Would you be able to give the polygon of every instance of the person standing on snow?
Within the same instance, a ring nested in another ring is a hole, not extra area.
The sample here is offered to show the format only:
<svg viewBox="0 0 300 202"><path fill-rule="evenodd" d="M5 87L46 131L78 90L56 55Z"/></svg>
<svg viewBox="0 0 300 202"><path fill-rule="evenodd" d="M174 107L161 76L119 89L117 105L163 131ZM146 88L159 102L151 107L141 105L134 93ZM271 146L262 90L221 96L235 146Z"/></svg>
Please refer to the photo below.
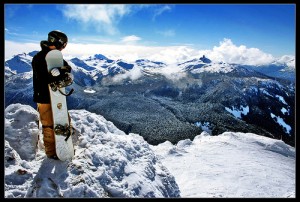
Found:
<svg viewBox="0 0 300 202"><path fill-rule="evenodd" d="M35 55L32 60L33 78L33 100L37 105L37 109L39 113L40 121L42 125L43 140L46 154L48 158L56 159L57 161L58 158L56 154L55 144L55 140L53 126L53 121L51 105L50 100L50 95L48 85L54 78L66 73L70 73L72 69L64 59L64 66L60 68L54 68L50 71L51 75L49 75L45 58L47 53L52 50L56 49L62 51L66 47L68 40L66 34L57 30L55 30L48 33L48 41L44 40L40 42L40 45L42 50ZM70 115L69 120L70 122Z"/></svg>

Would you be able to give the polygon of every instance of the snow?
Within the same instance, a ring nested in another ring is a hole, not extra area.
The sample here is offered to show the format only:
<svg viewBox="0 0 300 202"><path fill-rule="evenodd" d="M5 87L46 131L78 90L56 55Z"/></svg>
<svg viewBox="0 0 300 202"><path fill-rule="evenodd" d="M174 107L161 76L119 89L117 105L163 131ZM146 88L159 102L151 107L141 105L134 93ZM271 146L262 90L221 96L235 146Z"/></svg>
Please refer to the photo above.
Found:
<svg viewBox="0 0 300 202"><path fill-rule="evenodd" d="M274 97L265 89L261 89L262 93L265 93L263 94L267 95L271 97Z"/></svg>
<svg viewBox="0 0 300 202"><path fill-rule="evenodd" d="M205 122L201 123L202 122L196 122L195 124L196 126L201 128L202 130L207 132L207 133L211 134L212 130L211 132L210 126L210 123L209 122Z"/></svg>
<svg viewBox="0 0 300 202"><path fill-rule="evenodd" d="M131 133L127 135L115 127L113 123L106 120L103 116L83 110L70 110L71 121L76 133L72 136L75 147L75 155L71 161L63 161L48 159L45 155L42 140L41 128L38 128L38 112L29 105L11 104L5 110L5 177L5 198L137 198L146 198L150 197L161 198L295 198L295 148L288 145L282 141L269 138L250 133L226 132L217 136L210 136L207 132L203 132L191 140L181 140L175 145L167 141L156 146L148 144L140 135Z"/></svg>
<svg viewBox="0 0 300 202"><path fill-rule="evenodd" d="M276 116L275 114L271 113L270 114L273 119L275 118L276 122L280 125L285 128L286 133L290 135L291 127L291 126L285 123L283 119L284 118L279 117L281 116Z"/></svg>
<svg viewBox="0 0 300 202"><path fill-rule="evenodd" d="M92 94L96 92L95 90L91 89L87 89L89 88L83 90L85 91L83 92L87 93L91 93Z"/></svg>
<svg viewBox="0 0 300 202"><path fill-rule="evenodd" d="M286 105L288 105L282 96L278 95L275 95L275 98L276 96L279 100L281 102Z"/></svg>
<svg viewBox="0 0 300 202"><path fill-rule="evenodd" d="M177 146L170 144L162 144L153 148L161 155L161 159L170 171L175 177L180 188L182 196L207 198L214 197L231 198L239 197L243 198L248 197L252 198L267 197L286 197L292 195L292 191L295 181L295 164L293 159L295 155L290 148L281 141L275 140L249 133L238 133L226 132L218 136L210 136L204 133L198 136L192 141L183 140L184 144L178 143ZM288 161L283 162L283 158ZM282 192L284 189L286 193Z"/></svg>
<svg viewBox="0 0 300 202"><path fill-rule="evenodd" d="M289 110L288 110L285 108L283 106L281 110L282 114L286 114L289 115Z"/></svg>
<svg viewBox="0 0 300 202"><path fill-rule="evenodd" d="M208 72L215 73L228 73L234 70L234 66L230 64L226 63L212 63L214 64L209 64L205 65L202 67L201 68L192 70L191 72L194 73Z"/></svg>
<svg viewBox="0 0 300 202"><path fill-rule="evenodd" d="M239 106L241 107L237 108L234 106L232 106L232 109L227 107L225 107L225 110L232 114L237 118L241 118L241 114L246 115L249 113L249 106L243 107L244 106Z"/></svg>

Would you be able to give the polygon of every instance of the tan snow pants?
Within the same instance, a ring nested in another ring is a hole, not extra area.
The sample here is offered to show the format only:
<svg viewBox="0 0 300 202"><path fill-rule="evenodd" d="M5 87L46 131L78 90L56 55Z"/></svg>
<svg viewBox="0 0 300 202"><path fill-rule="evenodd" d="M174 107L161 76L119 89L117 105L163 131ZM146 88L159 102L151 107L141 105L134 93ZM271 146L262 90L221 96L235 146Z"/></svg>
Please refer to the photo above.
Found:
<svg viewBox="0 0 300 202"><path fill-rule="evenodd" d="M42 126L43 139L45 150L46 155L49 157L56 155L55 142L54 132L53 127L53 118L52 113L51 104L45 104L37 103L37 105L38 111L40 115L40 119ZM69 123L70 121L70 115L69 117Z"/></svg>

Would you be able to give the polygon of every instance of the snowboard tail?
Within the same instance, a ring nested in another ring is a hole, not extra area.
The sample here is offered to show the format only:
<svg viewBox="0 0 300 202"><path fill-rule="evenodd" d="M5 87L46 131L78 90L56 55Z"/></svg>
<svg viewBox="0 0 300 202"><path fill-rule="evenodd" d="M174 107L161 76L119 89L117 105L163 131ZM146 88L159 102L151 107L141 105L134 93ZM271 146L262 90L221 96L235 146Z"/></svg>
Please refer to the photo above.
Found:
<svg viewBox="0 0 300 202"><path fill-rule="evenodd" d="M74 148L71 136L72 135L72 131L69 120L69 116L67 108L66 98L65 87L61 87L53 88L53 84L48 84L50 95L52 112L53 116L55 140L56 153L59 159L63 161L70 159L74 156ZM59 67L63 67L63 58L62 53L58 50L53 50L48 52L46 56L46 60L49 73L52 68Z"/></svg>

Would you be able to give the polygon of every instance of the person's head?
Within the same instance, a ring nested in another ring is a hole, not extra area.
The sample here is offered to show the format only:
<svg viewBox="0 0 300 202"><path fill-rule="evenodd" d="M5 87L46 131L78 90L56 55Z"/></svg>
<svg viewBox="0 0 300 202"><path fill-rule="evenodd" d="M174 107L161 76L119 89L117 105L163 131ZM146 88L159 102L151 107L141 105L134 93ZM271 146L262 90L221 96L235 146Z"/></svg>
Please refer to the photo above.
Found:
<svg viewBox="0 0 300 202"><path fill-rule="evenodd" d="M49 46L55 46L56 49L61 50L65 48L67 44L68 40L68 38L65 33L62 32L58 30L55 30L48 33L48 38Z"/></svg>

